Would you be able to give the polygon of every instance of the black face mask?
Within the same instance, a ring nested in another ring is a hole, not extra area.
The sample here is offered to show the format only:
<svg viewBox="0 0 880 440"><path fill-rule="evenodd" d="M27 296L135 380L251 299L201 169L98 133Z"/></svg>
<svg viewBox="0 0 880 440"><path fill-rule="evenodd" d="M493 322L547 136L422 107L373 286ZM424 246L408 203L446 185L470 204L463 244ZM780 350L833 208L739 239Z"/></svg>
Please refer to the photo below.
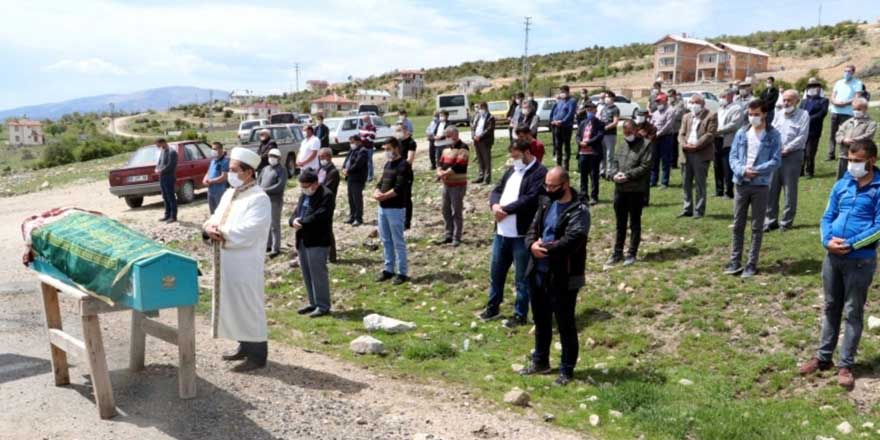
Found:
<svg viewBox="0 0 880 440"><path fill-rule="evenodd" d="M547 192L547 197L548 195L549 199L555 201L561 199L564 195L566 191L564 187L560 187L560 188L552 192Z"/></svg>

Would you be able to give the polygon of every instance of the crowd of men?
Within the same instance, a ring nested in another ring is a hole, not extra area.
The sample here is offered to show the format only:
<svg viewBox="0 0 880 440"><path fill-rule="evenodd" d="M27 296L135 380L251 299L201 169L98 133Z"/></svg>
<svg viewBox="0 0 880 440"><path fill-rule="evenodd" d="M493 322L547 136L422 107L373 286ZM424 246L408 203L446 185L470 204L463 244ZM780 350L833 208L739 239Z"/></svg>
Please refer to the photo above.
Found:
<svg viewBox="0 0 880 440"><path fill-rule="evenodd" d="M823 245L829 250L822 269L826 303L820 347L815 357L800 368L803 375L830 368L842 317L846 323L839 367L839 384L853 388L852 366L862 327L862 312L876 263L876 249L880 234L880 173L876 173L876 123L869 117L861 83L853 77L854 66L847 66L843 78L835 83L829 99L824 97L823 82L811 78L803 95L795 90L778 91L772 76L760 97L753 96L751 82L743 81L723 91L717 113L707 108L705 97L697 92L684 102L673 88L664 92L658 82L652 91L649 106L629 120L621 117L613 92L605 91L598 106L585 92L578 102L563 85L549 118L555 166L549 170L543 166L544 145L538 141L534 97L517 94L507 118L510 125L509 165L486 201L495 221L487 302L479 317L487 321L500 318L507 275L514 265L515 293L512 316L504 325L513 328L527 324L530 307L535 328L535 346L530 364L520 372L525 375L550 373L549 355L554 318L563 347L556 384L570 383L579 351L574 315L577 293L585 282L586 245L590 227L590 206L600 202L599 179L612 180L616 232L613 249L604 267L635 265L641 240L642 211L650 202L651 188L668 188L672 167L682 167L683 208L678 217L698 220L706 215L708 169L714 167L716 197L733 199L732 253L723 273L747 278L757 275L763 234L775 230L790 231L796 223L798 180L815 176L815 158L825 116L832 113L829 160L840 150L840 170L821 224ZM336 258L333 222L339 180L346 179L349 213L346 223L356 227L363 224L363 193L372 177L373 151L381 147L385 161L371 196L377 203L377 226L385 262L375 281L402 284L409 281L406 235L413 215L412 192L416 144L406 112L400 112L394 136L379 145L375 141L376 129L368 115L362 119L342 168L337 171L319 133L327 133L320 117L315 127L307 126L298 161L300 195L287 223L296 231L295 251L309 299L297 312L315 318L330 314L331 304L327 264ZM228 157L219 143L206 180L212 217L205 224L206 237L222 244L224 298L248 295L248 300L226 299L237 312L226 316L225 336L240 342L238 349L223 358L247 360L238 369L261 368L266 360L265 314L262 310L262 267L233 267L246 255L267 252L271 258L280 253L280 220L287 175L270 132L264 132L257 152L237 147ZM468 184L491 184L496 121L482 102L470 126L478 169L476 180L468 181L470 148L444 112L438 112L426 130L431 168L441 190L444 234L435 245L462 246L464 205ZM573 136L581 191L574 190L569 172ZM163 176L175 161L166 144L156 168ZM751 248L744 257L745 230L751 213ZM166 221L176 219L175 206L166 202Z"/></svg>

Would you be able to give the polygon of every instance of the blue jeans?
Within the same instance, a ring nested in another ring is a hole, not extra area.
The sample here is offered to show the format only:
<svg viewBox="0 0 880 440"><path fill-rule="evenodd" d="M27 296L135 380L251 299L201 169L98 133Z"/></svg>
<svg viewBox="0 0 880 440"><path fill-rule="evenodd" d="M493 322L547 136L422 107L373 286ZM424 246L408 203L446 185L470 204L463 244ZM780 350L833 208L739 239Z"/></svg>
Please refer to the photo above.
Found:
<svg viewBox="0 0 880 440"><path fill-rule="evenodd" d="M511 264L515 264L515 275L516 297L514 308L515 314L524 318L528 316L529 306L529 290L526 272L530 254L526 248L524 237L506 237L496 234L493 243L490 271L490 288L487 309L494 312L498 311L503 300L504 291L508 272Z"/></svg>
<svg viewBox="0 0 880 440"><path fill-rule="evenodd" d="M379 234L380 238L383 243L384 257L384 270L385 272L408 277L407 254L406 243L404 238L405 208L382 208L381 205L378 209L378 218ZM397 266L397 271L394 270L396 260Z"/></svg>
<svg viewBox="0 0 880 440"><path fill-rule="evenodd" d="M670 177L670 169L672 165L673 157L673 134L656 137L653 148L652 167L650 177L650 186L656 186L659 180L663 186L668 186ZM660 175L661 164L662 166L662 179Z"/></svg>
<svg viewBox="0 0 880 440"><path fill-rule="evenodd" d="M828 253L823 263L822 274L825 298L824 317L822 327L821 341L817 354L819 361L830 362L837 343L840 330L841 318L845 319L844 335L841 346L839 368L852 368L863 329L863 313L868 291L871 285L876 267L876 258L851 260Z"/></svg>
<svg viewBox="0 0 880 440"><path fill-rule="evenodd" d="M368 173L367 180L369 181L373 181L374 177L374 170L373 157L375 150L375 148L369 148L371 149L367 149L368 163Z"/></svg>
<svg viewBox="0 0 880 440"><path fill-rule="evenodd" d="M169 219L177 219L177 201L175 191L175 185L176 179L174 175L168 175L166 176L160 176L160 188L164 204L165 210L164 218Z"/></svg>

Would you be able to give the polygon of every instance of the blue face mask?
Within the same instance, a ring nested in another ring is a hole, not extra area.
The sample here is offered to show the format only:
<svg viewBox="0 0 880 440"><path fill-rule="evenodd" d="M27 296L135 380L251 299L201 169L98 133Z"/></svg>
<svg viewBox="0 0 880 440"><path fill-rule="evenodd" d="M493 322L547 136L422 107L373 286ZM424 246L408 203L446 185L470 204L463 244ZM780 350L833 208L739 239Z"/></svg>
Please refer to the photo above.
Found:
<svg viewBox="0 0 880 440"><path fill-rule="evenodd" d="M853 76L854 75L850 72L844 72L844 79L847 81L851 80Z"/></svg>
<svg viewBox="0 0 880 440"><path fill-rule="evenodd" d="M592 119L594 116L594 112L587 112L586 115L587 119Z"/></svg>

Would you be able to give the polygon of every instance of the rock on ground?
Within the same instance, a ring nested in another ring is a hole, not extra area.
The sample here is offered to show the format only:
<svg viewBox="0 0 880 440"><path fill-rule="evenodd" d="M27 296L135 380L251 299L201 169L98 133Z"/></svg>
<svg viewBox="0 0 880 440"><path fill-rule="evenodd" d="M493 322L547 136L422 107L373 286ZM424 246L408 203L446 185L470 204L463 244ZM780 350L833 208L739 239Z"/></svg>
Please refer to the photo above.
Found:
<svg viewBox="0 0 880 440"><path fill-rule="evenodd" d="M384 353L384 344L379 340L367 335L363 335L350 342L350 349L354 352L360 354L380 354Z"/></svg>
<svg viewBox="0 0 880 440"><path fill-rule="evenodd" d="M529 394L522 390L518 389L513 389L504 395L504 402L512 405L524 407L528 405L530 398Z"/></svg>
<svg viewBox="0 0 880 440"><path fill-rule="evenodd" d="M413 323L401 321L393 318L387 317L375 313L365 316L363 319L363 323L367 331L384 331L390 333L400 333L416 329L416 325Z"/></svg>

